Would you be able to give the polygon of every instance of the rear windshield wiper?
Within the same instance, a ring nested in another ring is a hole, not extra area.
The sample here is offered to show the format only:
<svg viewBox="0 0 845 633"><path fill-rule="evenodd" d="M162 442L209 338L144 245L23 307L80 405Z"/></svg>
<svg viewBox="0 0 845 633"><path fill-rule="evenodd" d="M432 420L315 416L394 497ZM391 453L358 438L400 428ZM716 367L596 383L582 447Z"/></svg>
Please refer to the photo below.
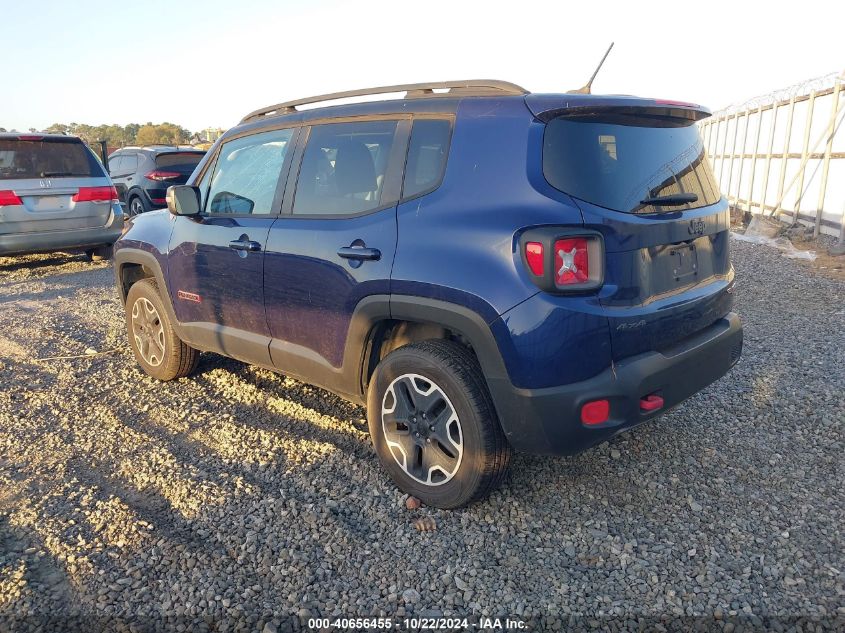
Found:
<svg viewBox="0 0 845 633"><path fill-rule="evenodd" d="M77 174L70 172L42 172L40 177L62 177L73 176Z"/></svg>
<svg viewBox="0 0 845 633"><path fill-rule="evenodd" d="M689 203L695 202L699 199L696 193L679 193L662 196L652 197L641 200L640 203L645 205L666 206L677 206Z"/></svg>

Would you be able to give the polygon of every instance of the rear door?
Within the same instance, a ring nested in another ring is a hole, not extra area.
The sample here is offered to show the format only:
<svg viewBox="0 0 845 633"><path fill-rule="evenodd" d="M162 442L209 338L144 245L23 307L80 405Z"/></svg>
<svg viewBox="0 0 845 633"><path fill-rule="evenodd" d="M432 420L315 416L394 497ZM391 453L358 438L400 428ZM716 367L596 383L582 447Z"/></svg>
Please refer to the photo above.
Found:
<svg viewBox="0 0 845 633"><path fill-rule="evenodd" d="M600 300L609 313L613 355L617 360L645 351L664 349L717 320L730 310L733 275L729 255L729 226L728 203L721 197L694 120L666 107L631 107L622 110L597 108L558 116L548 122L544 136L543 170L548 183L573 197L583 213L585 225L603 233L606 256L605 278Z"/></svg>
<svg viewBox="0 0 845 633"><path fill-rule="evenodd" d="M53 136L23 135L18 137L0 136L0 234L14 234L94 228L106 225L111 215L111 182L100 163L91 151L78 138Z"/></svg>
<svg viewBox="0 0 845 633"><path fill-rule="evenodd" d="M269 347L270 335L264 310L263 281L265 248L270 227L277 216L283 190L282 185L290 160L289 148L294 140L296 129L281 129L234 138L221 145L217 158L203 176L200 186L203 191L204 209L200 217L175 217L168 257L170 293L177 317L184 326L187 338L198 347L219 352L252 363L270 365Z"/></svg>
<svg viewBox="0 0 845 633"><path fill-rule="evenodd" d="M121 203L125 205L127 198L127 191L131 183L127 178L131 173L128 167L131 162L137 162L137 160L130 161L129 154L118 154L108 158L109 173L118 194L118 198Z"/></svg>
<svg viewBox="0 0 845 633"><path fill-rule="evenodd" d="M338 381L352 315L359 301L365 296L389 293L390 274L396 246L396 211L410 120L391 120L353 121L312 126L302 131L307 138L298 171L292 172L284 211L270 231L265 264L265 302L272 341L271 352L273 364L281 370L327 387L343 390Z"/></svg>

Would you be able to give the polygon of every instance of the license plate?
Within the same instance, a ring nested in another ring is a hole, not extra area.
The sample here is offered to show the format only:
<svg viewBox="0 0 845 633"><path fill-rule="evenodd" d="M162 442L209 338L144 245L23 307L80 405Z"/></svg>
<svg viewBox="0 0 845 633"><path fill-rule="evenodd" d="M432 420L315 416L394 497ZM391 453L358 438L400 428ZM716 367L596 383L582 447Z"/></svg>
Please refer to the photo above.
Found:
<svg viewBox="0 0 845 633"><path fill-rule="evenodd" d="M68 196L38 196L35 200L33 211L43 211L47 212L52 211L60 211L68 208Z"/></svg>
<svg viewBox="0 0 845 633"><path fill-rule="evenodd" d="M673 249L670 254L672 265L673 275L676 281L688 280L690 277L694 277L697 273L697 254L694 245L685 245Z"/></svg>

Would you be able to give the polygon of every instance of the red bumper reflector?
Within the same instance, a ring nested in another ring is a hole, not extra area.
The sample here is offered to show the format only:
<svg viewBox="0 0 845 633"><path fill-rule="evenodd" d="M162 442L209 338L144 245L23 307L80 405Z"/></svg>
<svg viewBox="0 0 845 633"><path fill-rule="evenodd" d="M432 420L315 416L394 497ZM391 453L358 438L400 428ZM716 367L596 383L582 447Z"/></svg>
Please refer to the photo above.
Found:
<svg viewBox="0 0 845 633"><path fill-rule="evenodd" d="M603 423L607 421L609 417L609 400L597 400L586 403L582 406L581 413L581 422L588 425L595 425Z"/></svg>
<svg viewBox="0 0 845 633"><path fill-rule="evenodd" d="M640 400L640 407L641 411L649 412L661 409L664 405L664 401L662 397L654 394L652 394L645 397Z"/></svg>

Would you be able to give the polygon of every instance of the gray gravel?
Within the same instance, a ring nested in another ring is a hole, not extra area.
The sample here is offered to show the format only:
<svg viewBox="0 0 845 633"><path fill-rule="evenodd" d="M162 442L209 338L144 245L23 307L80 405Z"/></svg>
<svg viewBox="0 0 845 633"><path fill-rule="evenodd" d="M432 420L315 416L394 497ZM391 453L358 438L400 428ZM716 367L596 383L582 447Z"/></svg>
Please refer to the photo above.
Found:
<svg viewBox="0 0 845 633"><path fill-rule="evenodd" d="M845 413L845 285L762 247L734 242L738 308L746 327L745 357L729 375L663 418L575 458L515 457L510 480L488 500L461 511L409 510L376 461L365 430L364 411L322 391L273 373L212 355L203 355L197 376L163 385L139 372L125 343L123 315L113 289L111 266L64 255L0 259L0 630L157 630L280 631L297 629L308 616L511 615L537 628L714 628L725 631L783 627L789 618L804 617L803 629L845 627L843 427ZM434 518L438 531L419 533L411 522L422 515ZM45 357L85 355L86 351L106 352L82 358L37 361Z"/></svg>

